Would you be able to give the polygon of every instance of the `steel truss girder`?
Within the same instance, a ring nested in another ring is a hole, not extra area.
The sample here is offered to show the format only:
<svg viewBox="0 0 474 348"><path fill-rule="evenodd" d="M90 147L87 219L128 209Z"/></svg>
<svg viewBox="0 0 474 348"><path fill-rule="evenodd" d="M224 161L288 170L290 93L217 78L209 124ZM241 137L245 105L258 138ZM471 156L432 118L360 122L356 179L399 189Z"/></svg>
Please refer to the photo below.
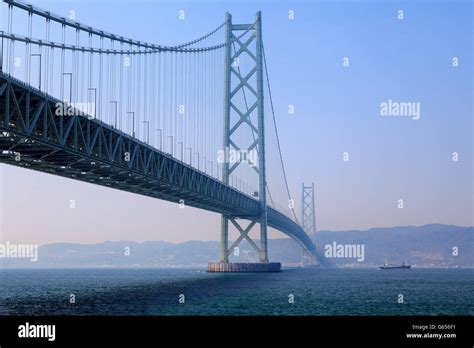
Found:
<svg viewBox="0 0 474 348"><path fill-rule="evenodd" d="M16 165L90 182L104 181L113 176L114 180L130 187L126 190L177 202L182 198L187 205L221 213L249 215L259 215L259 205L256 200L185 164L145 144L130 136L99 121L82 116L72 116L64 117L55 115L56 107L58 101L0 72L0 131L10 134L7 145L1 140L2 150L14 145L16 151L21 153L21 161L17 162L2 156L1 161ZM134 175L140 183L130 183L130 174ZM130 161L125 160L125 152L130 153ZM31 143L23 143L23 139L28 139ZM120 174L125 172L129 175Z"/></svg>
<svg viewBox="0 0 474 348"><path fill-rule="evenodd" d="M252 198L165 154L130 136L99 121L82 116L70 116L65 121L63 117L55 116L55 104L60 101L53 98L36 89L0 72L0 162L24 168L156 198L174 202L184 199L186 205L223 214L232 218L256 219L260 212L259 202ZM273 208L268 207L268 225L290 236L310 252L313 248L311 241L298 224ZM21 161L15 161L15 155L2 153L12 148L16 152L21 154ZM131 160L126 163L121 155L126 150L131 153Z"/></svg>

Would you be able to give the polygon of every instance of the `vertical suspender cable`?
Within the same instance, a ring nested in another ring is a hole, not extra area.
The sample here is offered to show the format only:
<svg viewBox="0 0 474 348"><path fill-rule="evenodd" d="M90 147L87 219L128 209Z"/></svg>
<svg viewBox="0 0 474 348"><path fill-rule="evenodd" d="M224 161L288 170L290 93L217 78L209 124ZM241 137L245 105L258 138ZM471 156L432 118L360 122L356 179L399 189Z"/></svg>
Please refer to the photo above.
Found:
<svg viewBox="0 0 474 348"><path fill-rule="evenodd" d="M120 73L119 80L119 103L118 108L119 128L122 132L123 130L123 79L123 73L124 61L124 57L123 55L119 55L118 57L119 61L119 68L120 70L119 75ZM123 42L121 42L120 45L120 50L123 51Z"/></svg>

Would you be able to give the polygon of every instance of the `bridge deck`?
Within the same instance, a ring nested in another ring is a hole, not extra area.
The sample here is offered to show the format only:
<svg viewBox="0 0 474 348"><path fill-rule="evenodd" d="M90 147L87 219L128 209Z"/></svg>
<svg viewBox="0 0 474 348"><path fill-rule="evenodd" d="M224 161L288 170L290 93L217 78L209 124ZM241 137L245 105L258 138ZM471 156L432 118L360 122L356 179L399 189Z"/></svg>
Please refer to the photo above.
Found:
<svg viewBox="0 0 474 348"><path fill-rule="evenodd" d="M184 163L96 119L90 118L85 115L71 116L56 116L56 105L60 101L5 74L0 72L0 162L122 190L178 203L181 199L187 205L239 218L251 218L259 214L259 201ZM268 224L293 238L309 251L314 249L311 240L298 224L275 209L268 208ZM16 154L20 154L20 161L16 160Z"/></svg>

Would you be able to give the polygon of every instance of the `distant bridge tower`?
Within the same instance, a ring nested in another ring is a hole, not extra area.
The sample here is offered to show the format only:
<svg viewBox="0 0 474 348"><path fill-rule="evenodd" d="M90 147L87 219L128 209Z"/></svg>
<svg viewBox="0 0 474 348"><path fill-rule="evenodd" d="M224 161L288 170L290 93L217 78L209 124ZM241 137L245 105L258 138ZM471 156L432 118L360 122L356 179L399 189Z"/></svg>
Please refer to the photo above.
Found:
<svg viewBox="0 0 474 348"><path fill-rule="evenodd" d="M301 216L301 222L303 230L309 235L315 246L316 244L316 217L315 210L314 187L314 183L311 184L311 186L306 186L303 182L302 187ZM314 264L316 260L316 255L310 255L302 249L302 257L301 262L304 266L306 259L309 264Z"/></svg>
<svg viewBox="0 0 474 348"><path fill-rule="evenodd" d="M262 31L261 12L257 12L255 24L232 24L232 18L230 14L226 13L226 42L228 42L225 53L224 114L223 146L224 150L250 151L258 151L258 163L253 164L258 176L259 182L258 198L260 205L260 211L258 216L244 217L252 222L246 227L242 227L237 220L238 217L223 214L221 218L221 240L220 265L214 265L221 268L216 271L238 271L239 264L228 264L229 256L237 246L244 238L255 249L259 256L260 264L256 264L255 269L268 268L268 271L279 270L281 264L269 263L267 247L267 216L264 122L263 62L262 47ZM245 127L254 134L254 142L246 148L240 148L237 142L236 134L241 127ZM224 183L228 184L230 175L239 165L250 165L242 162L230 163L226 160L223 166L222 176ZM240 233L239 237L229 249L228 242L229 221L235 226ZM256 223L260 223L260 244L259 246L247 235ZM248 74L241 74L240 66L241 56L246 56L246 64L250 65ZM241 92L244 96L246 106L241 105L232 98ZM249 30L250 36L241 39L241 33ZM257 115L257 126L252 123L251 115ZM232 113L237 117L231 117Z"/></svg>

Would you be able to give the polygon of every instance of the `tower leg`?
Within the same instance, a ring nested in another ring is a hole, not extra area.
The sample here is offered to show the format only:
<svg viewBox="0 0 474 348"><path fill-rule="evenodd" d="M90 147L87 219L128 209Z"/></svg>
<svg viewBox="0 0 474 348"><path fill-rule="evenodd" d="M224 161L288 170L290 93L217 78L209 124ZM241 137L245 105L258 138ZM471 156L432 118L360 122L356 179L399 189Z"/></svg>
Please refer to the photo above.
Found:
<svg viewBox="0 0 474 348"><path fill-rule="evenodd" d="M256 51L257 95L258 128L259 169L258 167L259 179L259 195L261 211L260 224L260 236L261 249L260 262L264 263L268 263L267 224L267 214L266 191L266 171L264 125L264 104L263 83L262 38L262 32L261 11L256 14L255 36L256 40Z"/></svg>
<svg viewBox="0 0 474 348"><path fill-rule="evenodd" d="M260 262L264 263L268 263L269 262L268 257L268 251L267 230L267 223L266 210L264 213L265 216L261 218L260 223Z"/></svg>
<svg viewBox="0 0 474 348"><path fill-rule="evenodd" d="M228 219L225 215L221 215L221 240L220 261L222 262L228 262Z"/></svg>

